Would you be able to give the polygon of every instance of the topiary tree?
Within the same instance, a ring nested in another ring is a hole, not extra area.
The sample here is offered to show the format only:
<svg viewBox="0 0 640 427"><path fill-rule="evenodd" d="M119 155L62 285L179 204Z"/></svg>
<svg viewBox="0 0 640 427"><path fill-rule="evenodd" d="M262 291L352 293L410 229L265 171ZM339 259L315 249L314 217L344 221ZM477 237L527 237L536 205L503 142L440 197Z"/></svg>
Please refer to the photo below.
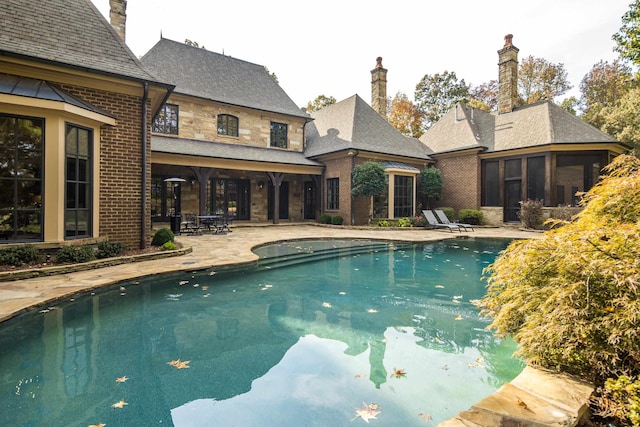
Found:
<svg viewBox="0 0 640 427"><path fill-rule="evenodd" d="M420 194L427 199L426 209L431 209L431 200L440 200L442 195L443 183L442 175L440 170L434 167L430 167L421 171L421 179Z"/></svg>
<svg viewBox="0 0 640 427"><path fill-rule="evenodd" d="M371 197L383 194L387 186L386 182L385 169L379 162L368 161L355 167L352 172L352 188L351 193L353 197L362 196ZM370 216L372 216L373 204L371 201L370 206Z"/></svg>
<svg viewBox="0 0 640 427"><path fill-rule="evenodd" d="M519 344L518 354L531 364L578 375L602 387L608 378L614 381L628 377L632 382L640 373L640 339L638 314L640 310L640 160L630 155L618 156L607 168L602 180L585 195L582 203L584 208L571 222L548 220L554 225L563 225L544 232L539 239L515 241L487 268L488 292L481 302L484 313L492 318L491 328L501 335L511 334Z"/></svg>

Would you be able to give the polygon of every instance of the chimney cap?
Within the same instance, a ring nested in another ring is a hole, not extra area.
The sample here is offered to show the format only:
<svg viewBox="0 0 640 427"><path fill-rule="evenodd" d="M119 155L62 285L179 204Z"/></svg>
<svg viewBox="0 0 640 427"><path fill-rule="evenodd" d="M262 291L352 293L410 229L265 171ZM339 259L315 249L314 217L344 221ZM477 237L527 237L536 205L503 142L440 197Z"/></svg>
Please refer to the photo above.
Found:
<svg viewBox="0 0 640 427"><path fill-rule="evenodd" d="M382 63L382 56L381 58L380 56L376 58L376 68L383 68Z"/></svg>
<svg viewBox="0 0 640 427"><path fill-rule="evenodd" d="M505 41L504 48L513 46L512 42L513 36L513 34L506 34L504 38Z"/></svg>

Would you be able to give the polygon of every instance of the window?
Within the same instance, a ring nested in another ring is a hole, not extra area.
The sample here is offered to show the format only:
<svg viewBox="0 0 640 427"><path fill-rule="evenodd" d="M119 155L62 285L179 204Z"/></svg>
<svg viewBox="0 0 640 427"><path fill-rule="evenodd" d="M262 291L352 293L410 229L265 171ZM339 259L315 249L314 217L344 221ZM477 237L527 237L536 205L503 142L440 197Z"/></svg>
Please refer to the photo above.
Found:
<svg viewBox="0 0 640 427"><path fill-rule="evenodd" d="M224 135L238 137L238 118L234 116L225 114L219 114L218 117L217 131L219 135Z"/></svg>
<svg viewBox="0 0 640 427"><path fill-rule="evenodd" d="M587 192L598 181L603 158L607 159L599 154L573 154L569 155L558 155L556 161L556 174L557 204L567 203L576 206L579 202L579 192Z"/></svg>
<svg viewBox="0 0 640 427"><path fill-rule="evenodd" d="M339 210L339 178L328 178L327 181L327 210Z"/></svg>
<svg viewBox="0 0 640 427"><path fill-rule="evenodd" d="M413 177L407 176L394 176L394 218L410 217L414 215L413 200Z"/></svg>
<svg viewBox="0 0 640 427"><path fill-rule="evenodd" d="M154 121L152 128L153 132L168 134L178 135L178 105L166 104L158 113Z"/></svg>
<svg viewBox="0 0 640 427"><path fill-rule="evenodd" d="M545 157L533 157L527 159L527 198L531 200L537 200L544 201L545 197Z"/></svg>
<svg viewBox="0 0 640 427"><path fill-rule="evenodd" d="M35 241L42 240L42 185L43 165L44 119L13 116L0 114L0 239L12 241Z"/></svg>
<svg viewBox="0 0 640 427"><path fill-rule="evenodd" d="M482 206L500 206L500 196L499 163L498 161L486 161L483 165L483 177L482 200Z"/></svg>
<svg viewBox="0 0 640 427"><path fill-rule="evenodd" d="M270 127L270 145L273 147L283 148L287 148L287 140L288 126L285 124L275 122L271 122Z"/></svg>
<svg viewBox="0 0 640 427"><path fill-rule="evenodd" d="M93 132L89 129L67 124L65 142L66 150L66 172L65 234L65 238L91 237L92 202L92 171L91 167Z"/></svg>

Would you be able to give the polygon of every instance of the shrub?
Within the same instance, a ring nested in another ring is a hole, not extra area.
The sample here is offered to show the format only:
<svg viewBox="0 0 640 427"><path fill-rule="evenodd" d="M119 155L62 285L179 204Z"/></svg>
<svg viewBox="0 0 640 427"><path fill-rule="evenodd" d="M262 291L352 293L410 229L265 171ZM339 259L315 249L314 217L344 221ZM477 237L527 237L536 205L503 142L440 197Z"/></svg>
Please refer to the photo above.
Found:
<svg viewBox="0 0 640 427"><path fill-rule="evenodd" d="M416 227L425 227L427 223L427 222L426 218L422 215L418 215L420 216L416 216L413 220L413 226Z"/></svg>
<svg viewBox="0 0 640 427"><path fill-rule="evenodd" d="M332 218L331 223L334 225L342 225L343 223L343 217L338 215Z"/></svg>
<svg viewBox="0 0 640 427"><path fill-rule="evenodd" d="M177 249L177 247L173 241L167 241L162 245L162 249L168 251Z"/></svg>
<svg viewBox="0 0 640 427"><path fill-rule="evenodd" d="M640 426L640 379L633 380L626 376L622 376L615 380L610 378L606 380L605 384L603 389L599 390L600 396L594 399L595 402L599 409L595 411L595 415L604 418L626 420L632 427Z"/></svg>
<svg viewBox="0 0 640 427"><path fill-rule="evenodd" d="M0 264L5 265L18 266L33 263L37 261L39 257L39 251L34 245L21 245L0 250Z"/></svg>
<svg viewBox="0 0 640 427"><path fill-rule="evenodd" d="M397 222L397 225L400 227L412 227L412 223L410 218L406 217L402 218L399 218Z"/></svg>
<svg viewBox="0 0 640 427"><path fill-rule="evenodd" d="M455 221L455 210L451 207L442 207L437 209L442 210L450 221Z"/></svg>
<svg viewBox="0 0 640 427"><path fill-rule="evenodd" d="M151 244L154 246L162 246L169 241L173 242L175 238L174 234L169 228L165 227L158 230L153 236Z"/></svg>
<svg viewBox="0 0 640 427"><path fill-rule="evenodd" d="M121 255L126 249L126 245L124 243L120 242L103 241L98 244L98 248L95 256L99 259L114 257Z"/></svg>
<svg viewBox="0 0 640 427"><path fill-rule="evenodd" d="M542 210L543 206L543 202L538 200L530 200L530 199L526 201L520 201L520 211L517 213L523 226L524 227L530 229L542 229L543 221L544 223Z"/></svg>
<svg viewBox="0 0 640 427"><path fill-rule="evenodd" d="M323 214L320 218L320 223L323 224L330 224L332 223L332 219L331 215L327 214Z"/></svg>
<svg viewBox="0 0 640 427"><path fill-rule="evenodd" d="M481 211L472 209L461 209L458 214L459 220L462 223L466 223L474 225L478 225L482 222L483 215Z"/></svg>
<svg viewBox="0 0 640 427"><path fill-rule="evenodd" d="M385 220L379 220L377 224L380 227L390 227L390 225L389 221Z"/></svg>
<svg viewBox="0 0 640 427"><path fill-rule="evenodd" d="M67 262L70 263L82 263L90 261L96 258L94 250L90 245L81 245L79 246L66 246L59 249L56 254L56 261L63 263Z"/></svg>

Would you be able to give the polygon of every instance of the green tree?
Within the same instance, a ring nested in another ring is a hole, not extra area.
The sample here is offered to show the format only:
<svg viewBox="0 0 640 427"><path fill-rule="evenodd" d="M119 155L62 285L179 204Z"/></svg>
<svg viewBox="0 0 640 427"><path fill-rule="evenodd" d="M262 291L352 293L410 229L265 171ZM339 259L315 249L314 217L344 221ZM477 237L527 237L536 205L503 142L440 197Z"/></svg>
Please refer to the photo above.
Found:
<svg viewBox="0 0 640 427"><path fill-rule="evenodd" d="M402 92L398 92L391 102L388 119L389 123L406 136L418 138L423 134L422 125L422 115L416 105L408 99L407 95Z"/></svg>
<svg viewBox="0 0 640 427"><path fill-rule="evenodd" d="M568 80L567 73L562 63L554 64L545 59L529 56L521 61L518 73L519 87L519 93L522 98L523 104L531 104L543 100L547 100L551 101L567 92L572 87Z"/></svg>
<svg viewBox="0 0 640 427"><path fill-rule="evenodd" d="M619 141L630 145L635 151L636 156L640 156L640 121L638 121L638 114L640 111L640 86L628 91L619 101L616 105L603 108L601 113L603 122L601 126L601 130L614 137Z"/></svg>
<svg viewBox="0 0 640 427"><path fill-rule="evenodd" d="M630 9L623 15L622 20L623 25L617 33L613 35L613 39L617 44L615 50L619 53L622 58L631 61L635 66L640 66L640 0L635 0L629 5Z"/></svg>
<svg viewBox="0 0 640 427"><path fill-rule="evenodd" d="M370 217L372 216L373 204L372 197L383 194L386 188L386 176L384 167L379 162L369 161L353 167L352 176L352 187L351 194L355 197L364 196L370 198Z"/></svg>
<svg viewBox="0 0 640 427"><path fill-rule="evenodd" d="M309 101L306 108L307 112L311 112L318 111L325 107L332 105L336 103L336 99L332 96L327 97L323 94L316 97L314 101Z"/></svg>
<svg viewBox="0 0 640 427"><path fill-rule="evenodd" d="M603 112L604 109L609 109L616 106L627 93L629 91L632 79L631 68L619 60L615 60L611 64L605 61L601 61L594 65L590 71L584 76L579 86L581 94L579 105L582 111L582 118L589 123L594 126L601 129L606 120L606 116Z"/></svg>
<svg viewBox="0 0 640 427"><path fill-rule="evenodd" d="M456 103L467 99L469 95L469 86L465 83L464 79L459 80L454 72L445 71L442 73L437 73L433 75L425 75L416 86L414 98L419 110L423 115L423 129L428 129L434 124Z"/></svg>
<svg viewBox="0 0 640 427"><path fill-rule="evenodd" d="M603 179L583 196L583 210L569 222L558 221L549 223L553 228L535 239L515 241L485 270L487 277L487 294L481 301L484 314L492 318L490 326L500 335L512 335L519 345L518 352L528 363L581 376L601 387L608 378L617 379L620 375L635 379L640 373L640 335L638 331L640 307L640 158L622 154L605 168Z"/></svg>
<svg viewBox="0 0 640 427"><path fill-rule="evenodd" d="M420 194L427 198L427 208L431 209L431 200L439 200L442 195L443 183L442 174L440 170L434 167L429 167L421 171L421 181Z"/></svg>

